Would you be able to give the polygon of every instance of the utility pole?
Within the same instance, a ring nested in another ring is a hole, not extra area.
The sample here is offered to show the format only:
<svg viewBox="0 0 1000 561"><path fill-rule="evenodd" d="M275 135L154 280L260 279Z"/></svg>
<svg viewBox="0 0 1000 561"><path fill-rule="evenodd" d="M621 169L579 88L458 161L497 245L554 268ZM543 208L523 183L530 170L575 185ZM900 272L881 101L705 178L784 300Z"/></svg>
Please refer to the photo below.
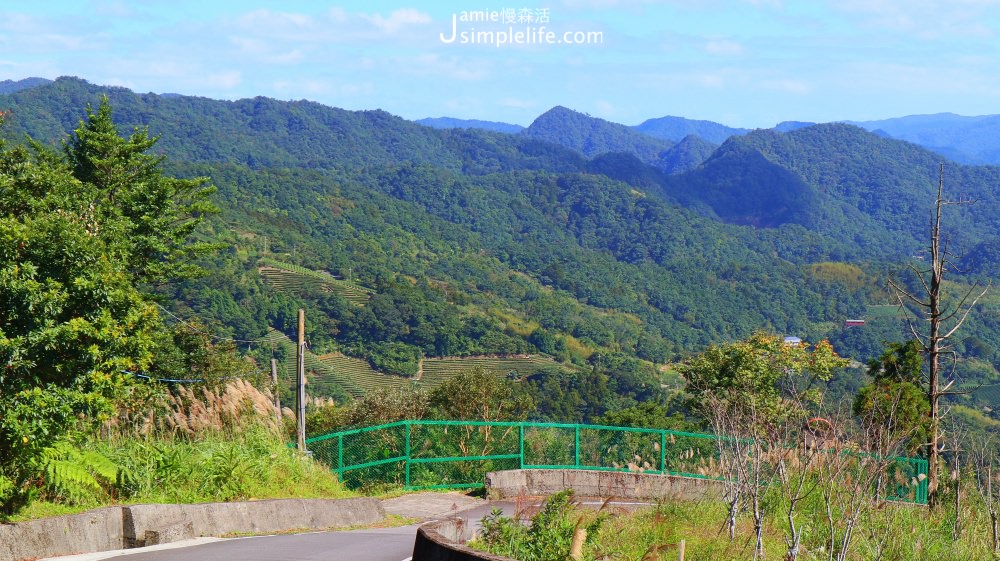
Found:
<svg viewBox="0 0 1000 561"><path fill-rule="evenodd" d="M298 316L297 370L296 412L297 430L297 447L300 452L306 452L305 439L305 324L305 314L304 309L298 309Z"/></svg>
<svg viewBox="0 0 1000 561"><path fill-rule="evenodd" d="M275 358L270 358L271 372L271 377L273 397L276 418L280 424L281 421L281 408L278 384L277 367L277 363Z"/></svg>

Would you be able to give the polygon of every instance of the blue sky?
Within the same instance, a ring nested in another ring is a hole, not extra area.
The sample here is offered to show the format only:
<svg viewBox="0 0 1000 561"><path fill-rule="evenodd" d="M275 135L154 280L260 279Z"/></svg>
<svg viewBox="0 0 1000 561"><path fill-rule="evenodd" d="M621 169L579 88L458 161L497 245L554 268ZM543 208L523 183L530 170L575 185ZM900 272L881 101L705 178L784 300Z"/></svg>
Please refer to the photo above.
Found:
<svg viewBox="0 0 1000 561"><path fill-rule="evenodd" d="M1000 0L843 0L821 1L769 0L594 0L352 1L178 0L114 1L4 0L0 26L0 80L75 75L93 83L124 86L140 92L177 93L223 99L265 96L280 99L307 99L347 109L383 109L406 118L449 116L526 124L556 104L629 125L668 114L744 127L770 127L782 120L868 120L913 114L951 112L965 115L1000 114ZM477 12L498 13L499 22L461 21L463 13L471 20ZM502 34L522 34L521 44L495 45Z"/></svg>

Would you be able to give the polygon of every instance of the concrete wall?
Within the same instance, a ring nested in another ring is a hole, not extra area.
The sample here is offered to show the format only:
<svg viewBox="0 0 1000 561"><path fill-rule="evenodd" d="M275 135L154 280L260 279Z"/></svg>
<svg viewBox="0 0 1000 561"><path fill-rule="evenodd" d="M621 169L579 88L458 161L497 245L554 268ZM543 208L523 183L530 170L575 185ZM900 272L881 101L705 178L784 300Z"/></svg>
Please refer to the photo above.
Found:
<svg viewBox="0 0 1000 561"><path fill-rule="evenodd" d="M218 536L236 533L268 533L296 529L312 529L371 524L382 520L385 515L380 502L370 497L338 500L311 500L297 499L265 500L248 502L156 505L138 505L126 507L123 520L125 547L138 547L202 536ZM177 532L178 536L161 534ZM188 536L187 526L191 529Z"/></svg>
<svg viewBox="0 0 1000 561"><path fill-rule="evenodd" d="M425 524L418 529L411 561L516 561L509 558L490 554L472 549L464 545L472 536L467 524L461 519L455 519Z"/></svg>
<svg viewBox="0 0 1000 561"><path fill-rule="evenodd" d="M0 561L12 561L69 554L105 551L171 542L201 536L218 536L235 533L266 533L290 530L314 529L371 524L382 520L385 514L380 502L370 497L338 500L279 499L234 503L211 503L184 505L139 505L105 508L81 514L0 526Z"/></svg>
<svg viewBox="0 0 1000 561"><path fill-rule="evenodd" d="M486 474L485 483L490 499L501 499L529 495L541 496L553 494L562 490L572 488L578 496L626 499L665 499L684 500L700 498L721 490L721 481L685 477L627 472L572 470L529 469L494 472Z"/></svg>
<svg viewBox="0 0 1000 561"><path fill-rule="evenodd" d="M58 517L15 524L0 524L0 561L11 561L65 554L113 550L122 548L123 539L122 507L108 507L76 515Z"/></svg>

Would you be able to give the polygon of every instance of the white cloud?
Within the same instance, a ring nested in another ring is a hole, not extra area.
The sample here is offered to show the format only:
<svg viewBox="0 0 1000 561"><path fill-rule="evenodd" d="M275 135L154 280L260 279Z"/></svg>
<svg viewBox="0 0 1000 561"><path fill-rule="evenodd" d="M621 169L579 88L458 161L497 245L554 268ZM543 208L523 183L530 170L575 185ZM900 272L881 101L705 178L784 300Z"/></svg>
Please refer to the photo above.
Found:
<svg viewBox="0 0 1000 561"><path fill-rule="evenodd" d="M266 63L281 65L296 64L302 62L305 58L304 52L300 49L293 49L286 52L268 55L263 57L262 61Z"/></svg>
<svg viewBox="0 0 1000 561"><path fill-rule="evenodd" d="M131 18L138 15L133 6L131 6L124 2L120 1L110 1L98 2L95 7L95 13L102 17L125 18Z"/></svg>
<svg viewBox="0 0 1000 561"><path fill-rule="evenodd" d="M411 8L394 10L387 18L377 13L373 15L368 15L362 14L361 17L369 21L379 29L385 33L390 34L394 34L404 27L430 23L433 19L427 14Z"/></svg>
<svg viewBox="0 0 1000 561"><path fill-rule="evenodd" d="M641 10L645 5L654 4L654 0L562 0L562 6L571 10L591 10L614 9L622 9Z"/></svg>
<svg viewBox="0 0 1000 561"><path fill-rule="evenodd" d="M395 59L396 69L393 71L424 76L438 76L465 81L477 81L487 77L491 74L487 69L489 65L481 64L469 59L456 57L445 57L432 53L427 53L409 57Z"/></svg>
<svg viewBox="0 0 1000 561"><path fill-rule="evenodd" d="M612 102L605 100L597 100L594 104L597 113L604 118L611 119L620 112L618 109Z"/></svg>
<svg viewBox="0 0 1000 561"><path fill-rule="evenodd" d="M789 79L774 79L772 80L763 80L760 84L763 89L771 90L800 95L811 93L813 89L807 84L799 80Z"/></svg>
<svg viewBox="0 0 1000 561"><path fill-rule="evenodd" d="M896 0L838 0L831 3L832 8L853 20L857 25L907 34L925 40L935 40L947 37L968 38L993 38L997 32L984 24L983 20L995 15L994 9L1000 6L1000 0L953 0L945 3L934 0L914 0L903 2Z"/></svg>
<svg viewBox="0 0 1000 561"><path fill-rule="evenodd" d="M721 88L726 85L726 77L721 74L716 73L712 74L707 73L695 74L692 81L702 86L710 88Z"/></svg>
<svg viewBox="0 0 1000 561"><path fill-rule="evenodd" d="M739 43L735 41L723 39L715 39L709 40L705 47L705 49L708 53L716 55L741 55L744 51L744 47Z"/></svg>

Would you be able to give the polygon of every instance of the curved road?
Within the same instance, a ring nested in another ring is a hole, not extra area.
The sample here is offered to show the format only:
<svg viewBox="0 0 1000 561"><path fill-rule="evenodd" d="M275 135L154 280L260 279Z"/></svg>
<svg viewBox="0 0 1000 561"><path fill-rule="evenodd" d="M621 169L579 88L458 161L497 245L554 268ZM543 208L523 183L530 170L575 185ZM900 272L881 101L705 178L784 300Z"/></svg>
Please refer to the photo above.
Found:
<svg viewBox="0 0 1000 561"><path fill-rule="evenodd" d="M204 561L208 560L251 561L401 561L409 558L412 554L417 525L379 529L266 536L218 540L194 546L115 556L115 561Z"/></svg>
<svg viewBox="0 0 1000 561"><path fill-rule="evenodd" d="M144 548L93 553L52 558L41 561L95 561L109 559L116 561L372 561L405 561L411 557L418 523L399 527L335 531L329 531L236 538L203 538ZM458 516L475 525L496 505L458 493L433 492L412 494L381 501L386 513L424 522ZM499 506L512 510L513 504Z"/></svg>
<svg viewBox="0 0 1000 561"><path fill-rule="evenodd" d="M44 561L95 561L105 559L120 561L409 561L412 554L418 523L399 527L340 531L330 531L237 538L203 538L141 549L113 551L53 558ZM522 501L520 505L507 501L489 503L456 493L420 493L384 500L383 506L388 514L427 521L455 517L464 518L469 525L474 526L494 508L501 508L508 515L514 515L520 507L522 515L539 506L540 499ZM649 505L643 501L613 501L617 508L630 509ZM603 501L580 500L578 504L595 508L602 505Z"/></svg>

